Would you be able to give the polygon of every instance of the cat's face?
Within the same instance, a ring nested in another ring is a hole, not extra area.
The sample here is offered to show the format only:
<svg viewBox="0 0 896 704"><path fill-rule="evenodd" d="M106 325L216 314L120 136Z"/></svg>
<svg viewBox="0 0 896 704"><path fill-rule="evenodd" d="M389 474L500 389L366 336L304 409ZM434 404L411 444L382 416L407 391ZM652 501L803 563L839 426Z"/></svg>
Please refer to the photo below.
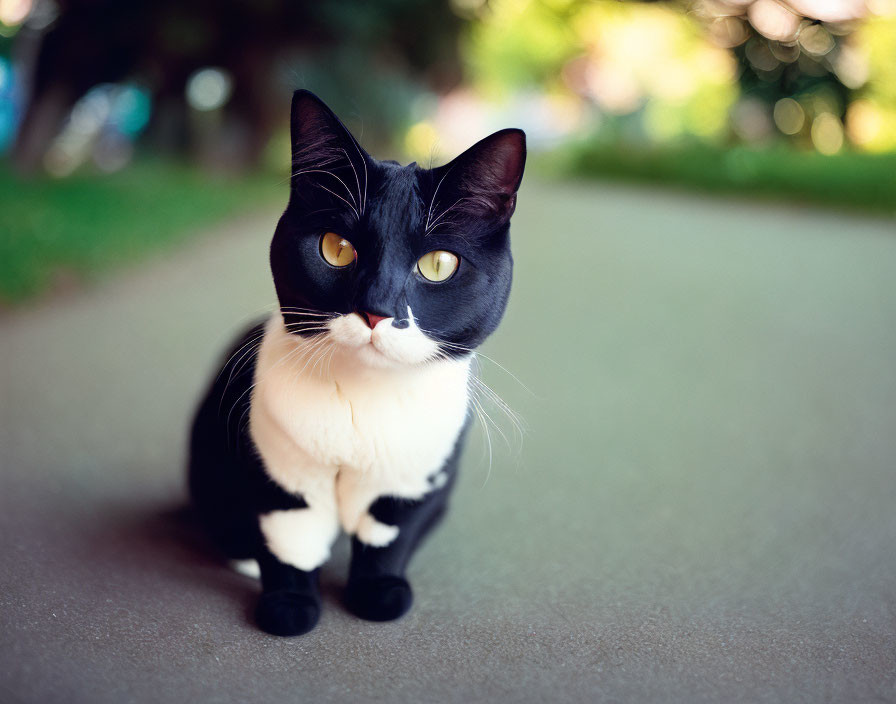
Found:
<svg viewBox="0 0 896 704"><path fill-rule="evenodd" d="M278 224L271 247L271 266L284 320L289 331L302 336L323 335L369 366L417 365L441 357L466 355L496 329L506 306L512 278L509 225L525 161L525 136L520 130L504 130L484 139L448 165L430 170L370 158L324 104L304 90L293 96L292 117L293 171L290 202Z"/></svg>

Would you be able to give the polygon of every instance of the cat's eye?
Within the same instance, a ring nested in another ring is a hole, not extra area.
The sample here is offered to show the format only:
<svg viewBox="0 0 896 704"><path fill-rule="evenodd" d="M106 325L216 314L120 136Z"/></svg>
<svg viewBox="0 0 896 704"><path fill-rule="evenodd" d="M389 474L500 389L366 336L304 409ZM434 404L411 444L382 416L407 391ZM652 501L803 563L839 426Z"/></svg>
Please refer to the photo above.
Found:
<svg viewBox="0 0 896 704"><path fill-rule="evenodd" d="M418 269L421 275L428 280L434 282L441 282L446 280L452 276L457 269L459 264L459 258L454 254L444 250L436 250L426 254L417 261Z"/></svg>
<svg viewBox="0 0 896 704"><path fill-rule="evenodd" d="M332 232L327 232L321 237L320 246L321 255L328 263L335 267L343 267L347 266L356 260L357 254L352 244L346 239L340 235Z"/></svg>

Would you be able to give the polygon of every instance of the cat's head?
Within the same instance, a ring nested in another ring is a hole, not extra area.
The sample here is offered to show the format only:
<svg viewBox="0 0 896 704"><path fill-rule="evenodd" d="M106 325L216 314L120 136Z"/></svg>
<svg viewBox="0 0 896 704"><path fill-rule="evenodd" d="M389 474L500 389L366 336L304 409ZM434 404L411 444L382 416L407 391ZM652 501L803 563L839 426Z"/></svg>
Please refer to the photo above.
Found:
<svg viewBox="0 0 896 704"><path fill-rule="evenodd" d="M519 129L504 129L484 139L446 165L431 169L378 161L367 154L340 121L314 94L297 90L292 99L291 128L293 163L290 200L273 237L270 258L274 281L287 330L300 336L324 335L361 362L373 366L417 365L441 357L465 356L495 330L506 308L512 277L509 225L526 160L525 134Z"/></svg>

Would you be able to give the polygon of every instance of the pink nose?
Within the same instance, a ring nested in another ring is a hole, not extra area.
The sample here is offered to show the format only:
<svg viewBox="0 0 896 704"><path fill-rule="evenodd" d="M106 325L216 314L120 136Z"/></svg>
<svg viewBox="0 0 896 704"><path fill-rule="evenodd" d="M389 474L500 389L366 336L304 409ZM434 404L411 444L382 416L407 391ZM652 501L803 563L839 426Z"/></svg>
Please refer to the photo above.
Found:
<svg viewBox="0 0 896 704"><path fill-rule="evenodd" d="M359 314L365 321L370 328L374 329L379 322L383 320L389 316L382 316L367 312L359 312Z"/></svg>

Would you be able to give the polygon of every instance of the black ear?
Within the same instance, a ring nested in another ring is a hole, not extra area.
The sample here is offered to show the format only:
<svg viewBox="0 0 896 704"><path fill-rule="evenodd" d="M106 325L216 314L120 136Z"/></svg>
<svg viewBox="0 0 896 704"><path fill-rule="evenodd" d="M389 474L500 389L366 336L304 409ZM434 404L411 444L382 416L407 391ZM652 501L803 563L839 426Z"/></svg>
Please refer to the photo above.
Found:
<svg viewBox="0 0 896 704"><path fill-rule="evenodd" d="M303 190L314 187L321 192L326 191L352 208L358 217L363 213L367 172L366 161L369 157L341 121L316 95L306 90L298 90L293 94L291 111L292 172L291 185L294 193L302 194Z"/></svg>
<svg viewBox="0 0 896 704"><path fill-rule="evenodd" d="M447 165L434 170L434 181L438 189L435 199L438 210L450 207L456 202L456 209L473 217L493 217L502 220L508 220L515 209L517 191L522 180L526 158L526 135L521 129L503 129L475 144Z"/></svg>

